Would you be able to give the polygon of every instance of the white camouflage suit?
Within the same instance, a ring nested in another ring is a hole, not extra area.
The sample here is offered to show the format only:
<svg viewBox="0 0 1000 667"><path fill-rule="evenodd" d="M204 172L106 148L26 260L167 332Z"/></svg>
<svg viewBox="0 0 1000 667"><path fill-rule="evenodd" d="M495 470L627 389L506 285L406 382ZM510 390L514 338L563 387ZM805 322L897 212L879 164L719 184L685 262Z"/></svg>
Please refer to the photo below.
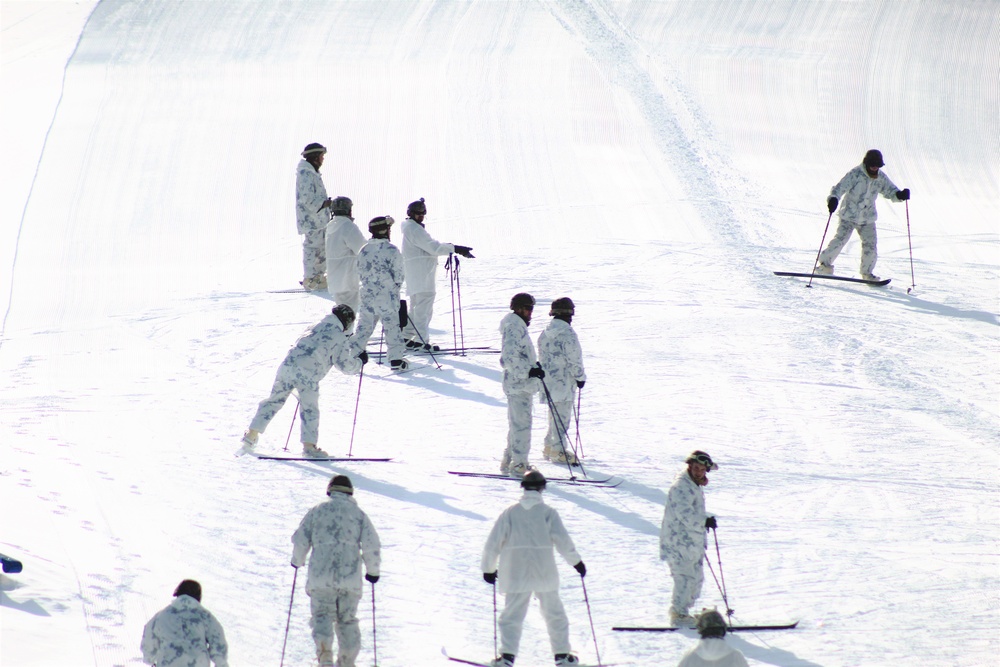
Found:
<svg viewBox="0 0 1000 667"><path fill-rule="evenodd" d="M538 337L538 356L545 374L545 384L553 401L549 413L548 429L544 442L545 450L554 454L563 452L563 445L567 445L567 453L569 453L568 442L566 438L578 381L587 381L582 359L582 349L577 335L568 322L554 317ZM543 403L547 402L544 391L538 399ZM564 441L561 445L560 435ZM556 414L552 414L554 406Z"/></svg>
<svg viewBox="0 0 1000 667"><path fill-rule="evenodd" d="M362 591L362 561L367 574L378 576L380 568L380 540L371 521L352 496L334 490L328 500L309 510L292 537L293 546L292 565L301 568L310 552L306 590L311 600L311 628L320 664L332 663L332 648L335 633L338 647L337 667L354 667L356 658L360 651L361 639L357 611Z"/></svg>
<svg viewBox="0 0 1000 667"><path fill-rule="evenodd" d="M705 525L707 517L703 489L692 479L686 467L677 476L668 492L660 534L660 559L668 562L673 580L673 590L671 610L678 615L687 615L691 606L700 595L703 583L703 564L706 546L706 530Z"/></svg>
<svg viewBox="0 0 1000 667"><path fill-rule="evenodd" d="M404 338L420 341L421 336L425 342L430 343L429 324L431 320L436 292L436 272L438 264L438 257L454 253L455 249L454 244L438 242L427 232L424 225L408 217L402 223L402 253L405 265L407 295L409 302L408 323L404 331Z"/></svg>
<svg viewBox="0 0 1000 667"><path fill-rule="evenodd" d="M262 432L284 404L293 389L298 390L301 420L301 442L316 444L318 440L319 424L319 383L335 365L344 374L354 375L359 372L362 365L339 318L331 313L310 329L288 353L279 368L269 397L261 402L249 428Z"/></svg>
<svg viewBox="0 0 1000 667"><path fill-rule="evenodd" d="M749 667L746 659L740 651L728 645L723 638L707 637L700 640L698 645L687 652L678 663L678 667Z"/></svg>
<svg viewBox="0 0 1000 667"><path fill-rule="evenodd" d="M838 210L839 222L835 235L819 256L819 263L832 266L849 239L853 231L857 230L862 246L860 269L862 275L872 275L877 258L877 240L876 223L877 215L875 200L879 194L894 201L900 201L895 197L899 190L880 169L876 178L871 178L863 164L849 171L831 190L830 196L837 197L841 202Z"/></svg>
<svg viewBox="0 0 1000 667"><path fill-rule="evenodd" d="M499 328L501 335L501 350L500 363L503 368L502 386L508 402L508 418L509 426L507 442L502 468L511 468L517 465L527 465L530 446L532 419L532 396L541 389L541 385L538 379L528 377L528 373L537 361L535 350L524 321L516 312L510 312L502 320Z"/></svg>
<svg viewBox="0 0 1000 667"><path fill-rule="evenodd" d="M360 310L360 281L358 269L358 254L366 243L365 236L349 216L337 215L332 217L326 229L325 239L326 249L326 265L328 288L329 293L336 303L349 305L356 314Z"/></svg>
<svg viewBox="0 0 1000 667"><path fill-rule="evenodd" d="M159 612L145 625L141 642L141 649L144 663L159 667L209 667L212 661L216 667L228 667L227 655L228 649L222 626L212 614L195 599L187 595L178 595L169 605Z"/></svg>
<svg viewBox="0 0 1000 667"><path fill-rule="evenodd" d="M544 504L541 491L525 490L519 502L506 509L495 522L484 548L481 563L483 573L497 572L498 591L506 596L504 609L499 619L501 653L517 654L522 632L522 627L532 593L539 599L542 614L547 626L553 654L571 653L568 619L558 592L559 578L554 555L553 546L567 562L575 566L581 559L556 510Z"/></svg>
<svg viewBox="0 0 1000 667"><path fill-rule="evenodd" d="M404 279L404 264L399 250L387 239L372 238L361 250L358 257L358 265L361 283L361 304L355 336L356 353L364 349L375 328L376 323L381 321L385 333L389 361L403 359L404 345L399 321L400 289Z"/></svg>
<svg viewBox="0 0 1000 667"><path fill-rule="evenodd" d="M298 164L296 174L296 216L298 233L303 236L303 264L304 282L322 277L326 270L325 245L325 233L329 219L329 208L320 208L328 197L325 185L320 174L313 165L303 158Z"/></svg>

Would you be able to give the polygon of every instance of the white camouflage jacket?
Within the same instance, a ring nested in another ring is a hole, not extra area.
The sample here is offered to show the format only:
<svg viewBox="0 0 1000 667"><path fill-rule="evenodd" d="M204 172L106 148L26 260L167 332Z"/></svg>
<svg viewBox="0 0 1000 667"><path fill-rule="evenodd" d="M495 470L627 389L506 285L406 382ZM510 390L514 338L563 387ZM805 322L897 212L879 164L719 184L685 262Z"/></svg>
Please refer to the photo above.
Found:
<svg viewBox="0 0 1000 667"><path fill-rule="evenodd" d="M371 521L352 496L334 491L329 499L308 511L292 537L293 547L292 564L297 567L303 565L310 550L307 584L307 591L322 590L347 590L360 593L362 589L362 561L366 573L377 576L380 570L380 540Z"/></svg>
<svg viewBox="0 0 1000 667"><path fill-rule="evenodd" d="M358 264L362 293L362 303L377 303L386 308L398 308L400 291L404 278L404 264L400 253L396 246L386 239L378 239L372 238L361 250L358 257Z"/></svg>
<svg viewBox="0 0 1000 667"><path fill-rule="evenodd" d="M537 379L528 377L528 373L537 361L535 350L524 321L518 314L512 311L502 319L499 329L501 336L501 347L500 364L503 369L503 389L505 394L520 393L534 394L542 387Z"/></svg>
<svg viewBox="0 0 1000 667"><path fill-rule="evenodd" d="M362 364L352 347L348 335L344 333L343 325L338 317L331 313L313 327L297 341L294 347L290 350L282 364L286 373L290 373L296 381L296 385L314 389L335 365L342 373L351 375L359 372Z"/></svg>
<svg viewBox="0 0 1000 667"><path fill-rule="evenodd" d="M721 638L705 638L700 640L699 644L684 655L677 667L748 667L748 662L740 651L730 646Z"/></svg>
<svg viewBox="0 0 1000 667"><path fill-rule="evenodd" d="M706 533L705 524L707 517L703 489L694 482L685 467L677 476L668 492L660 534L660 558L674 563L693 563L704 555L706 544Z"/></svg>
<svg viewBox="0 0 1000 667"><path fill-rule="evenodd" d="M483 573L498 571L498 589L502 593L558 591L559 579L554 556L553 546L568 563L575 566L581 559L556 510L543 503L542 492L525 490L519 502L506 509L495 522L483 551L481 566Z"/></svg>
<svg viewBox="0 0 1000 667"><path fill-rule="evenodd" d="M319 172L307 160L303 159L298 163L296 174L296 209L297 229L299 234L325 229L328 221L328 209L319 210L323 203L328 197L325 185Z"/></svg>
<svg viewBox="0 0 1000 667"><path fill-rule="evenodd" d="M188 595L178 595L169 605L159 612L145 625L141 642L141 649L144 663L159 667L210 667L210 660L217 667L228 667L227 656L228 648L222 627L215 617L196 600Z"/></svg>
<svg viewBox="0 0 1000 667"><path fill-rule="evenodd" d="M328 289L331 294L359 289L358 254L366 243L365 237L352 219L346 216L337 215L332 217L326 229L325 241L326 247Z"/></svg>
<svg viewBox="0 0 1000 667"><path fill-rule="evenodd" d="M401 223L402 237L402 253L405 265L407 294L432 293L436 292L435 282L438 257L454 253L454 245L450 243L441 243L432 238L423 225L408 217Z"/></svg>
<svg viewBox="0 0 1000 667"><path fill-rule="evenodd" d="M840 201L838 213L841 219L857 224L867 224L875 222L877 215L875 204L876 198L879 194L894 201L900 201L895 197L899 190L880 169L877 178L869 177L863 164L849 171L831 190L830 195L837 197Z"/></svg>
<svg viewBox="0 0 1000 667"><path fill-rule="evenodd" d="M586 381L582 358L582 349L577 335L569 323L554 317L538 337L538 354L542 367L546 374L545 381L554 402L573 401L576 389L576 381ZM545 397L542 393L539 400L545 403Z"/></svg>

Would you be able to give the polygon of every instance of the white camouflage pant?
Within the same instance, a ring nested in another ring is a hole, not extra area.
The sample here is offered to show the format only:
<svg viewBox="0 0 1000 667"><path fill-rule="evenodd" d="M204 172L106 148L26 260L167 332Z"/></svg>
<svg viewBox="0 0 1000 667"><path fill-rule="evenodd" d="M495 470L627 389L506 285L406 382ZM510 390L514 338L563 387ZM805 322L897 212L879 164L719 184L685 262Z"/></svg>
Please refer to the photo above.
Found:
<svg viewBox="0 0 1000 667"><path fill-rule="evenodd" d="M554 453L562 453L565 445L567 455L572 451L568 438L569 421L572 415L572 401L553 401L549 408L548 425L548 430L544 440L545 449L549 449ZM562 435L562 444L560 444L560 431ZM555 418L558 413L558 420Z"/></svg>
<svg viewBox="0 0 1000 667"><path fill-rule="evenodd" d="M355 667L355 660L360 652L361 638L357 612L361 594L356 591L341 590L319 591L314 590L309 593L311 600L310 605L312 614L310 625L317 652L317 657L320 663L332 661L332 648L335 633L338 651L337 667Z"/></svg>
<svg viewBox="0 0 1000 667"><path fill-rule="evenodd" d="M404 355L404 344L401 329L399 325L399 299L393 299L387 303L371 301L365 301L361 306L356 330L354 335L356 348L359 353L364 350L377 322L381 321L385 335L388 348L388 357L390 361L402 359Z"/></svg>
<svg viewBox="0 0 1000 667"><path fill-rule="evenodd" d="M877 234L875 222L857 223L840 218L837 230L834 236L819 256L820 263L832 266L849 239L853 231L857 230L862 246L862 253L859 272L863 275L871 275L877 260Z"/></svg>
<svg viewBox="0 0 1000 667"><path fill-rule="evenodd" d="M306 387L296 383L293 377L295 371L288 366L282 365L278 372L269 397L260 402L258 409L251 423L249 428L263 433L272 419L283 406L293 389L298 389L300 407L299 411L301 420L301 443L318 443L319 421L319 394L318 387Z"/></svg>
<svg viewBox="0 0 1000 667"><path fill-rule="evenodd" d="M303 236L303 268L304 282L326 275L326 259L325 228L307 232Z"/></svg>
<svg viewBox="0 0 1000 667"><path fill-rule="evenodd" d="M343 304L348 305L356 315L359 313L360 299L360 287L354 290L339 292L330 292L330 296L337 305Z"/></svg>
<svg viewBox="0 0 1000 667"><path fill-rule="evenodd" d="M686 615L696 599L700 596L704 580L703 569L704 555L693 563L687 562L682 563L672 560L668 560L673 581L673 586L671 610L680 615Z"/></svg>
<svg viewBox="0 0 1000 667"><path fill-rule="evenodd" d="M505 607L499 617L500 643L500 652L516 655L520 644L523 626L532 594L531 592L506 593ZM540 603L540 609L548 630L552 654L568 653L572 651L569 639L569 625L567 616L558 591L534 592Z"/></svg>
<svg viewBox="0 0 1000 667"><path fill-rule="evenodd" d="M430 343L429 326L433 313L434 300L436 295L434 292L412 294L408 294L408 323L403 332L404 338Z"/></svg>
<svg viewBox="0 0 1000 667"><path fill-rule="evenodd" d="M524 393L513 393L507 395L508 405L508 420L509 426L506 451L504 459L508 460L511 467L522 464L527 466L531 442L533 395Z"/></svg>

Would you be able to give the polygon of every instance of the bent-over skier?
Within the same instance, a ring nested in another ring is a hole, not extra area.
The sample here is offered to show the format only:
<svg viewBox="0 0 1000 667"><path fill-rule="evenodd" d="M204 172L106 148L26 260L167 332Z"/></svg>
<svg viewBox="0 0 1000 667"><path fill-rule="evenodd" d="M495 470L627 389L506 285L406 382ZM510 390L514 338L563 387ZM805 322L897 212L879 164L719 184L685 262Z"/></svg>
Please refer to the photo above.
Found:
<svg viewBox="0 0 1000 667"><path fill-rule="evenodd" d="M303 150L296 172L296 220L298 233L303 236L303 288L309 291L326 289L325 232L329 218L328 208L331 204L320 171L327 149L319 143L310 143Z"/></svg>
<svg viewBox="0 0 1000 667"><path fill-rule="evenodd" d="M386 339L391 370L404 370L409 366L403 358L405 349L403 341L400 319L400 289L404 279L404 264L398 248L390 242L390 234L394 219L390 216L379 216L371 220L368 225L372 238L361 250L358 257L358 264L361 283L361 307L355 339L355 348L363 351L377 324L381 320Z"/></svg>
<svg viewBox="0 0 1000 667"><path fill-rule="evenodd" d="M501 473L520 478L529 469L528 458L530 447L532 420L532 396L541 389L539 380L545 377L545 373L537 364L535 349L527 330L535 303L534 297L526 293L517 293L510 301L510 311L502 320L499 328L501 335L501 347L500 364L503 368L502 385L508 404L508 431L507 444L501 464Z"/></svg>
<svg viewBox="0 0 1000 667"><path fill-rule="evenodd" d="M546 374L545 385L551 397L549 412L548 430L544 440L543 457L554 462L580 465L577 456L567 448L567 431L577 390L584 386L586 379L582 358L582 349L577 335L571 325L575 312L575 304L568 296L552 301L549 315L553 318L537 339L539 360ZM544 392L540 397L541 402L549 402Z"/></svg>
<svg viewBox="0 0 1000 667"><path fill-rule="evenodd" d="M228 667L227 655L228 647L222 627L214 615L201 605L202 587L197 581L186 579L177 586L173 594L175 599L166 607L154 615L145 625L141 642L141 650L144 663L158 667L208 667L211 661L217 667Z"/></svg>
<svg viewBox="0 0 1000 667"><path fill-rule="evenodd" d="M332 200L331 209L332 216L326 230L325 242L326 246L326 267L328 292L336 303L349 305L356 314L360 310L360 281L358 269L358 254L367 241L355 223L352 214L353 203L351 198L340 196Z"/></svg>
<svg viewBox="0 0 1000 667"><path fill-rule="evenodd" d="M721 613L716 610L712 609L703 611L696 617L696 628L701 638L699 644L686 653L678 664L678 667L749 667L746 659L742 652L728 645L724 638L727 631L727 624Z"/></svg>

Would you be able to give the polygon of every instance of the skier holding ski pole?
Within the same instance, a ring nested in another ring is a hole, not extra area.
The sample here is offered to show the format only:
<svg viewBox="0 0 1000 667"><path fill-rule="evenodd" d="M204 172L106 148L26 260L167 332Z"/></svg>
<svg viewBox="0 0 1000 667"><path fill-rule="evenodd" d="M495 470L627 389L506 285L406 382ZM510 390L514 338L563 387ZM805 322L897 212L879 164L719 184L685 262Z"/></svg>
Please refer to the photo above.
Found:
<svg viewBox="0 0 1000 667"><path fill-rule="evenodd" d="M530 324L535 302L534 297L526 292L513 295L510 304L510 312L502 319L500 324L501 342L500 364L503 369L502 386L508 402L508 428L507 444L500 467L502 474L520 478L529 469L528 460L531 444L532 408L532 396L541 389L540 382L545 376L543 369L537 366L537 356L527 328Z"/></svg>
<svg viewBox="0 0 1000 667"><path fill-rule="evenodd" d="M584 386L586 379L582 357L582 349L576 333L571 325L575 312L575 305L569 297L562 297L552 302L549 314L553 319L538 337L538 354L540 363L546 371L545 385L548 391L540 397L540 401L549 403L548 431L543 443L543 456L546 460L576 466L580 464L577 453L567 450L565 444L568 440L568 428L574 398L577 390Z"/></svg>

